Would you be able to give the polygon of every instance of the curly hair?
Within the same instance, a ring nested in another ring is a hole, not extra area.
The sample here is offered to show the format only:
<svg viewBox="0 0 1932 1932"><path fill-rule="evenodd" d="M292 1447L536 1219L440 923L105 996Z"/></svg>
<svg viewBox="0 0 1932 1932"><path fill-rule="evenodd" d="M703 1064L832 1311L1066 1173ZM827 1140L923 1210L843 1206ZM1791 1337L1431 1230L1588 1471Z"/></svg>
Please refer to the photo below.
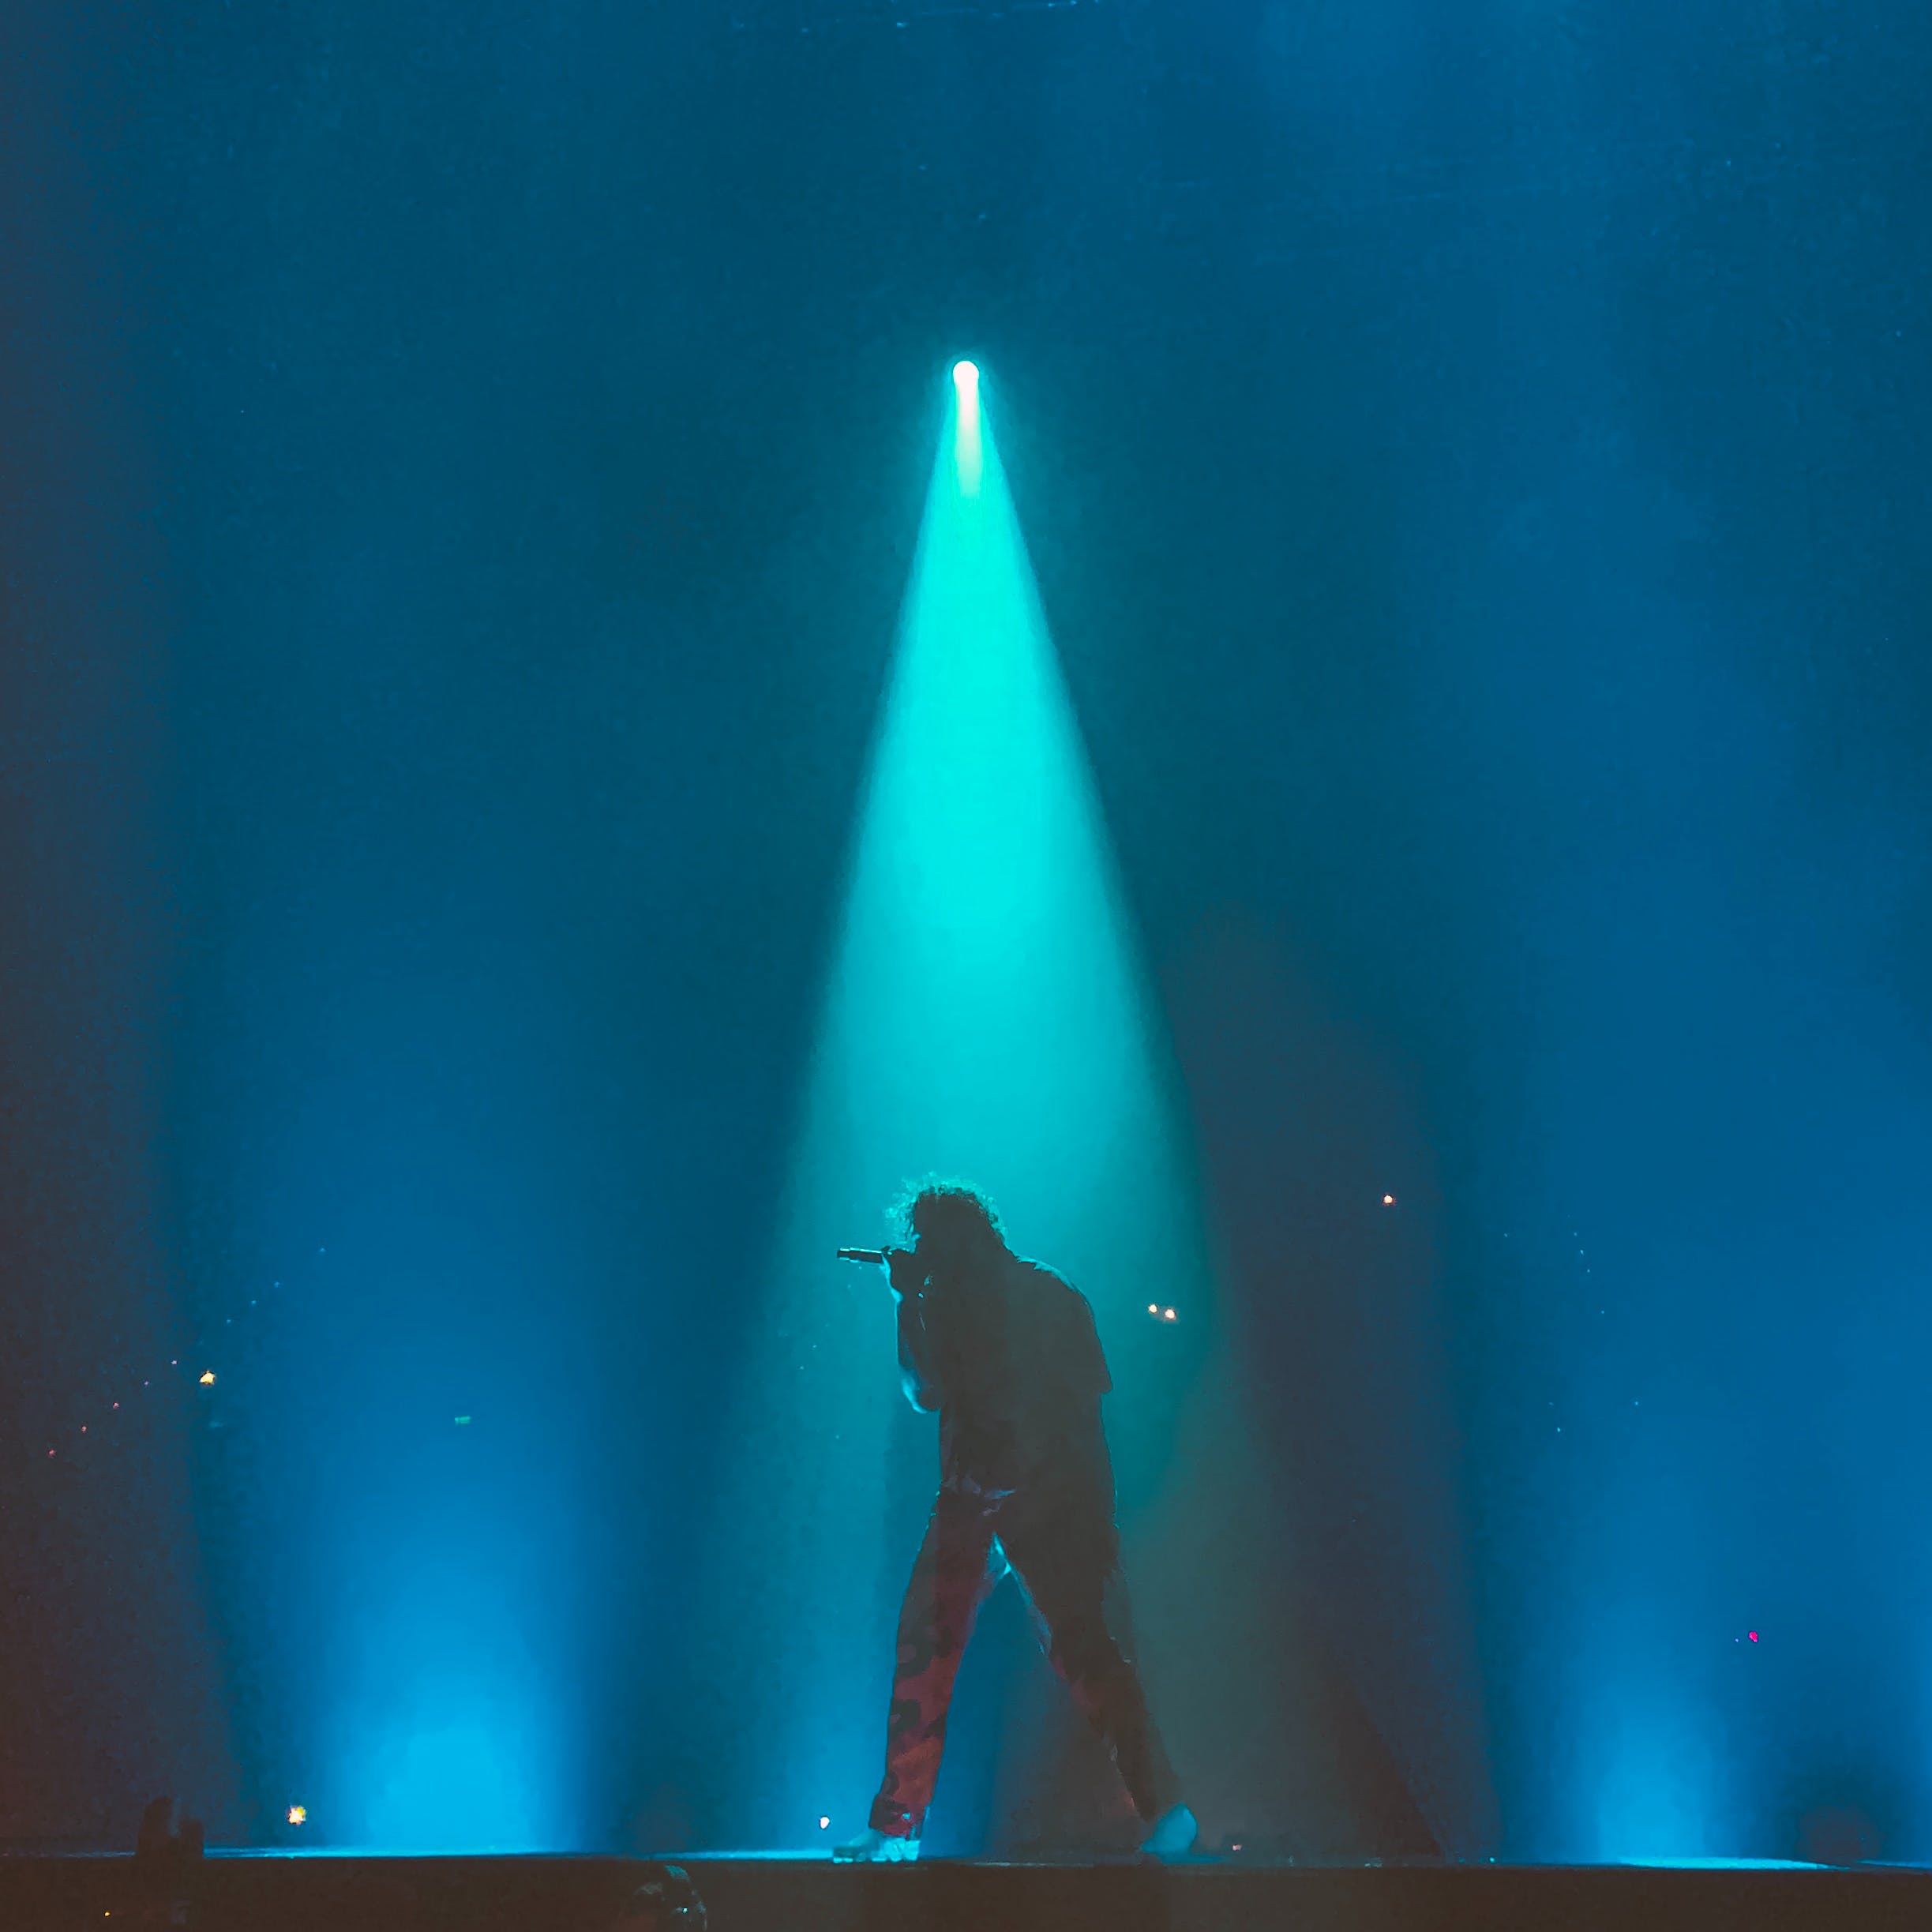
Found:
<svg viewBox="0 0 1932 1932"><path fill-rule="evenodd" d="M896 1237L910 1242L923 1234L945 1232L975 1244L988 1239L1004 1244L1004 1229L998 1212L984 1192L964 1180L930 1175L906 1184L887 1212L889 1225Z"/></svg>

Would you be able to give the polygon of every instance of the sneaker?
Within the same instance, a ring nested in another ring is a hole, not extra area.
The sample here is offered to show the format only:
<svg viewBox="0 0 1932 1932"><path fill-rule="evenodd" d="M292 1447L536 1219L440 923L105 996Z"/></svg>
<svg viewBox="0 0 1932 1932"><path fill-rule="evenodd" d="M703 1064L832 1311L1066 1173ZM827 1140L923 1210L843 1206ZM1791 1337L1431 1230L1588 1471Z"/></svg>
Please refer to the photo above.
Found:
<svg viewBox="0 0 1932 1932"><path fill-rule="evenodd" d="M1199 1829L1195 1815L1184 1803L1173 1806L1152 1825L1140 1848L1143 1855L1159 1859L1184 1857L1191 1852L1197 1840Z"/></svg>
<svg viewBox="0 0 1932 1932"><path fill-rule="evenodd" d="M917 1835L890 1836L869 1826L856 1836L835 1847L831 1855L835 1862L910 1863L917 1860L921 1843Z"/></svg>

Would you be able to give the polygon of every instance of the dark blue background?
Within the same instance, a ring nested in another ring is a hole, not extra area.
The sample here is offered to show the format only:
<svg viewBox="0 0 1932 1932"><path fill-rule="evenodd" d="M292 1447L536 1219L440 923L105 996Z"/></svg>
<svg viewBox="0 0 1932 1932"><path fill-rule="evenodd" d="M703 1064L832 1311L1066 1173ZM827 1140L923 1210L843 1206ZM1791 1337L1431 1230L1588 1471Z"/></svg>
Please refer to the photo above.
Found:
<svg viewBox="0 0 1932 1932"><path fill-rule="evenodd" d="M681 1592L782 1171L824 945L952 356L987 370L1004 454L1195 1112L1298 1559L1353 1715L1367 1713L1452 1848L1530 1856L1795 1855L1853 1814L1868 1849L1928 1857L1926 200L1931 24L1904 4L17 5L1 29L6 1591L0 1604L0 1836L120 1843L152 1789L208 1808L216 1832L273 1836L283 1808L351 1758L344 1585L372 1548L445 1502L452 1600L478 1540L514 1547L526 1600L486 1607L492 1656L529 1647L559 1842L730 1841L679 1659L715 1607ZM1442 1600L1469 1632L1469 1710L1446 1751L1419 1684ZM1456 1575L1418 1559L1405 1512L1459 1551Z"/></svg>

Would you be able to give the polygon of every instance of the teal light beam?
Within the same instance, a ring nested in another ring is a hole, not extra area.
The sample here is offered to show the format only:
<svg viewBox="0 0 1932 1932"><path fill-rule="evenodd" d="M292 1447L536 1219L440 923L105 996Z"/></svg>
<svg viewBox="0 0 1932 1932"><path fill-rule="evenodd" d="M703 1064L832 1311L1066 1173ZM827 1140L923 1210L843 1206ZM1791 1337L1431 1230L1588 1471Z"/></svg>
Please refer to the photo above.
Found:
<svg viewBox="0 0 1932 1932"><path fill-rule="evenodd" d="M855 1829L877 1779L897 1602L936 1477L932 1421L907 1409L898 1392L891 1300L879 1277L834 1262L835 1247L879 1240L880 1209L906 1179L932 1169L968 1176L992 1192L1015 1245L1065 1270L1092 1300L1118 1383L1111 1429L1126 1502L1151 1502L1172 1457L1184 1395L1200 1369L1214 1311L1189 1136L1177 1105L1164 1022L1144 981L1083 745L1040 606L975 370L958 366L895 661L874 741L796 1139L794 1168L775 1231L769 1293L751 1336L707 1592L730 1612L740 1656L757 1658L755 1682L718 1652L715 1726L736 1741L737 1841L750 1849L820 1845L820 1816Z"/></svg>

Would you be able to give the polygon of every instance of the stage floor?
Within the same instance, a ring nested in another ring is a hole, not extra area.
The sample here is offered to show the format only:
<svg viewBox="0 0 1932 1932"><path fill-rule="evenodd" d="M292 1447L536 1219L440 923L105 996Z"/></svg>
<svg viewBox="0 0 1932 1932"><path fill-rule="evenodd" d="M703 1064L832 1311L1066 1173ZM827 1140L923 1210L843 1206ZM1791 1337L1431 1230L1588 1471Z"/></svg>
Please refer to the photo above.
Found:
<svg viewBox="0 0 1932 1932"><path fill-rule="evenodd" d="M706 1899L712 1932L1852 1932L1856 1927L1932 1932L1932 1871L1894 1867L1727 1866L1281 1866L1206 1860L1177 1865L1020 1866L940 1860L898 1868L835 1866L828 1860L678 1855ZM638 1878L638 1861L611 1857L478 1856L438 1858L211 1853L183 1887L192 1926L227 1932L606 1932ZM0 1926L6 1932L115 1932L114 1923L167 1924L169 1899L143 1891L132 1859L106 1855L0 1855Z"/></svg>

